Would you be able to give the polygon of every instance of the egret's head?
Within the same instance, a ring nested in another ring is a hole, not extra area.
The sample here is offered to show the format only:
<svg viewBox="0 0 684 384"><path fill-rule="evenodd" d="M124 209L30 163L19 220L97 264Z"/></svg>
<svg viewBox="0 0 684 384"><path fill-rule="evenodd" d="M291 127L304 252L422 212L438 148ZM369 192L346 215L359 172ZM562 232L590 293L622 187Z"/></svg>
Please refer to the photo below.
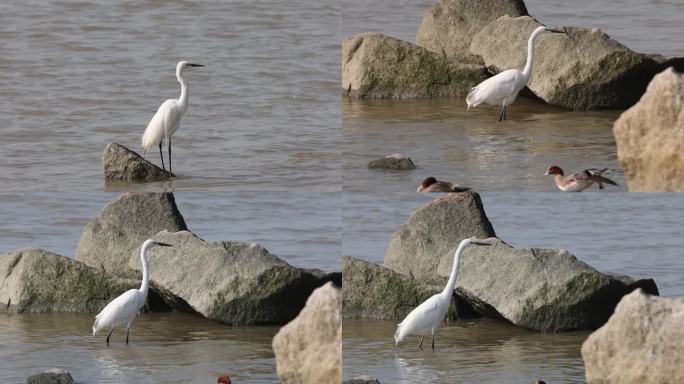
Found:
<svg viewBox="0 0 684 384"><path fill-rule="evenodd" d="M491 242L490 242L485 239L478 239L478 238L473 236L473 237L465 240L468 241L468 244L481 245L487 245L485 246L491 245Z"/></svg>
<svg viewBox="0 0 684 384"><path fill-rule="evenodd" d="M143 243L142 248L147 249L153 246L171 246L173 245L161 242L156 241L152 239L148 239Z"/></svg>
<svg viewBox="0 0 684 384"><path fill-rule="evenodd" d="M567 33L564 27L560 28L550 27L544 27L546 31L554 33Z"/></svg>
<svg viewBox="0 0 684 384"><path fill-rule="evenodd" d="M172 244L164 243L155 241L154 244L154 245L159 246L173 246Z"/></svg>
<svg viewBox="0 0 684 384"><path fill-rule="evenodd" d="M418 188L417 191L418 193L422 192L429 187L437 182L437 180L433 177L432 176L425 179Z"/></svg>
<svg viewBox="0 0 684 384"><path fill-rule="evenodd" d="M181 61L177 63L176 74L182 73L183 70L189 67L204 67L204 65L200 64L191 63L187 61Z"/></svg>
<svg viewBox="0 0 684 384"><path fill-rule="evenodd" d="M545 176L552 175L564 175L564 174L563 170L559 167L554 165L555 166L550 166L547 170L545 174Z"/></svg>

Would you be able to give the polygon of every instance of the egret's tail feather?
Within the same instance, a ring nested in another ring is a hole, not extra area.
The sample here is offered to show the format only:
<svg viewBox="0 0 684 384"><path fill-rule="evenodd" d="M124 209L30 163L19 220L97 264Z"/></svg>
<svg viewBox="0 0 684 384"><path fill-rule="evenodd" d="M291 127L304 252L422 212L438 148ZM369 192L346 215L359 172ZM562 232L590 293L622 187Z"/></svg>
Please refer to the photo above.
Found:
<svg viewBox="0 0 684 384"><path fill-rule="evenodd" d="M401 331L402 329L402 325L403 324L399 323L395 332L394 337L395 341L395 345L399 345L397 344L402 340L404 335L403 335Z"/></svg>
<svg viewBox="0 0 684 384"><path fill-rule="evenodd" d="M98 314L96 317L96 319L93 324L92 328L93 330L93 336L102 328L100 324L100 319L97 317L101 316Z"/></svg>
<svg viewBox="0 0 684 384"><path fill-rule="evenodd" d="M477 89L477 87L474 87L470 89L466 98L467 108L468 111L472 105L473 106L476 107L477 105L475 100L475 96Z"/></svg>

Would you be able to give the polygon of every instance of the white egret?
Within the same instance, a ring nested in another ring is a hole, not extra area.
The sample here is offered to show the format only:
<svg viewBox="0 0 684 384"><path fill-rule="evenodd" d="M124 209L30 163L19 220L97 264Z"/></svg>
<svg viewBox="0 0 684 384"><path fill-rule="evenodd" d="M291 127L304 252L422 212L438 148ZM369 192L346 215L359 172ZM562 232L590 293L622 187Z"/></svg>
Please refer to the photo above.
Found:
<svg viewBox="0 0 684 384"><path fill-rule="evenodd" d="M444 181L440 181L431 176L425 179L417 189L417 193L449 192L465 192L470 190L471 188L459 186L453 183Z"/></svg>
<svg viewBox="0 0 684 384"><path fill-rule="evenodd" d="M466 98L467 105L469 110L471 106L475 107L483 103L502 106L499 121L506 120L506 110L507 106L513 103L520 91L528 82L532 73L534 52L533 47L537 36L546 31L557 33L566 33L563 31L550 28L544 26L540 26L533 31L528 40L528 47L527 60L524 69L521 71L517 69L508 69L492 77L485 80L470 90Z"/></svg>
<svg viewBox="0 0 684 384"><path fill-rule="evenodd" d="M435 332L444 318L448 310L450 304L456 281L458 269L460 264L460 257L465 248L471 244L482 245L491 245L487 242L483 242L474 237L461 241L455 253L451 274L445 288L442 292L431 297L410 312L398 326L394 336L396 346L404 337L414 334L421 334L421 338L419 349L422 349L424 335L430 332L432 336L432 348L434 351L434 338Z"/></svg>
<svg viewBox="0 0 684 384"><path fill-rule="evenodd" d="M181 118L188 108L188 82L183 76L183 71L189 67L202 67L205 65L190 63L183 61L179 61L176 67L176 77L181 86L181 93L179 99L169 99L163 102L148 124L141 140L142 148L146 151L158 145L163 169L165 170L162 151L162 144L165 139L168 144L169 172L172 174L171 155L171 139L173 135L179 127Z"/></svg>
<svg viewBox="0 0 684 384"><path fill-rule="evenodd" d="M588 188L594 184L598 184L600 190L605 189L603 184L618 185L615 182L601 175L607 170L607 168L601 169L592 168L586 169L580 172L573 173L565 176L563 170L557 166L551 166L546 171L545 176L554 174L554 182L559 189L564 192L580 192Z"/></svg>
<svg viewBox="0 0 684 384"><path fill-rule="evenodd" d="M154 245L163 246L172 246L169 244L162 243L149 239L143 243L140 254L143 271L143 277L140 289L131 289L125 292L113 300L95 317L96 319L93 325L93 337L100 330L107 327L112 327L105 342L109 344L110 337L116 326L125 325L127 329L126 344L128 344L130 327L133 320L145 303L147 298L149 286L149 272L146 254L148 249Z"/></svg>

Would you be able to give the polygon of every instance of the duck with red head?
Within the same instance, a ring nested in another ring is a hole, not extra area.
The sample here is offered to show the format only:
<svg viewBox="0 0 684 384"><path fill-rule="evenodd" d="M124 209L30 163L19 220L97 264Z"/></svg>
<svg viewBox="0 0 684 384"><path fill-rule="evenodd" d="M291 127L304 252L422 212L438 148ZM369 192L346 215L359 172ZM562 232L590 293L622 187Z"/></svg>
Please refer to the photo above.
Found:
<svg viewBox="0 0 684 384"><path fill-rule="evenodd" d="M431 176L425 179L417 189L417 193L423 193L444 192L448 193L455 192L465 192L471 189L466 187L461 187L455 184L450 182L440 181L435 178Z"/></svg>
<svg viewBox="0 0 684 384"><path fill-rule="evenodd" d="M608 168L601 169L591 168L578 172L567 175L566 176L560 167L554 165L549 167L544 176L554 175L554 182L559 189L564 192L580 192L588 188L594 184L598 185L600 190L604 189L604 184L617 185L615 182L603 176L602 173L606 171Z"/></svg>
<svg viewBox="0 0 684 384"><path fill-rule="evenodd" d="M220 384L232 384L230 377L227 375L222 375L218 378L217 383Z"/></svg>

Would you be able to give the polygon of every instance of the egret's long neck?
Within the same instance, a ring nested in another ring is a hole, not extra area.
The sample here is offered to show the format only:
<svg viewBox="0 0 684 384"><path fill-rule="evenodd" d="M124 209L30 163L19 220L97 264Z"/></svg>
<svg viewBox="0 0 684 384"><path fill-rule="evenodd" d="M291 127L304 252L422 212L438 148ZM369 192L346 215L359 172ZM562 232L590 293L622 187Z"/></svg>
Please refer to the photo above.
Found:
<svg viewBox="0 0 684 384"><path fill-rule="evenodd" d="M183 111L187 110L188 102L188 83L186 79L182 76L182 71L178 70L176 74L177 76L178 82L180 83L181 87L181 94L178 100L179 104Z"/></svg>
<svg viewBox="0 0 684 384"><path fill-rule="evenodd" d="M149 287L149 276L148 263L146 255L148 248L153 245L151 243L143 245L140 256L141 258L143 273L143 277L140 289L138 289L146 295L148 291Z"/></svg>
<svg viewBox="0 0 684 384"><path fill-rule="evenodd" d="M457 277L457 274L460 263L460 258L461 254L465 248L468 244L468 242L461 242L455 253L454 258L452 269L449 279L445 288L442 294L450 296L453 293Z"/></svg>
<svg viewBox="0 0 684 384"><path fill-rule="evenodd" d="M537 37L544 30L535 30L529 38L528 43L527 60L525 66L523 70L523 74L528 80L532 73L533 66L534 50L534 43Z"/></svg>

